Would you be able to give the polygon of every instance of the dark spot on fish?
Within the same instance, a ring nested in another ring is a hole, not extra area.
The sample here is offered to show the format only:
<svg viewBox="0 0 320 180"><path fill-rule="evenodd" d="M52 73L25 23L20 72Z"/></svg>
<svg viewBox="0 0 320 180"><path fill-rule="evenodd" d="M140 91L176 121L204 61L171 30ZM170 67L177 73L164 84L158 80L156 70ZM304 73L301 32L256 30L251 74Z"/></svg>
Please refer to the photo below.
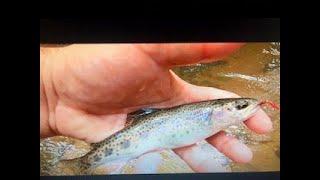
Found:
<svg viewBox="0 0 320 180"><path fill-rule="evenodd" d="M125 139L122 143L121 141L121 148L124 149L128 148L130 145L130 141L126 139L126 141Z"/></svg>
<svg viewBox="0 0 320 180"><path fill-rule="evenodd" d="M172 136L174 139L175 135L175 134L173 134Z"/></svg>
<svg viewBox="0 0 320 180"><path fill-rule="evenodd" d="M92 158L90 157L87 159L90 161L92 161Z"/></svg>
<svg viewBox="0 0 320 180"><path fill-rule="evenodd" d="M189 134L189 131L186 131L187 134Z"/></svg>
<svg viewBox="0 0 320 180"><path fill-rule="evenodd" d="M94 161L100 161L101 159L101 157L97 155L94 156Z"/></svg>
<svg viewBox="0 0 320 180"><path fill-rule="evenodd" d="M108 156L112 154L113 150L113 149L106 148L105 151L105 156Z"/></svg>

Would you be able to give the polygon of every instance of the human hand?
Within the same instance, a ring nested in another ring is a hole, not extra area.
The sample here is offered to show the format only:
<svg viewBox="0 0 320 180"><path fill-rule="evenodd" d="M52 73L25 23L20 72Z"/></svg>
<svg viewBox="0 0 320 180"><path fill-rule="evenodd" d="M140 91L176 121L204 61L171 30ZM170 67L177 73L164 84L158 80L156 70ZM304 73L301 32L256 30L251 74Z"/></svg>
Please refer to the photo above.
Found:
<svg viewBox="0 0 320 180"><path fill-rule="evenodd" d="M40 88L41 136L63 135L77 138L90 142L99 142L124 127L128 113L144 107L153 107L158 108L174 106L185 103L218 98L238 97L236 94L215 88L195 86L184 81L177 76L169 69L175 66L192 64L210 60L211 61L223 58L239 48L242 44L232 43L212 43L208 44L106 44L84 45L72 45L61 48L40 48L41 73ZM231 159L237 162L249 162L253 155L250 149L236 139L221 132L207 139L208 142ZM197 158L202 151L197 145L194 145L173 150L198 173L207 171L210 161ZM273 128L270 118L261 110L245 122L250 129L258 133L267 133Z"/></svg>

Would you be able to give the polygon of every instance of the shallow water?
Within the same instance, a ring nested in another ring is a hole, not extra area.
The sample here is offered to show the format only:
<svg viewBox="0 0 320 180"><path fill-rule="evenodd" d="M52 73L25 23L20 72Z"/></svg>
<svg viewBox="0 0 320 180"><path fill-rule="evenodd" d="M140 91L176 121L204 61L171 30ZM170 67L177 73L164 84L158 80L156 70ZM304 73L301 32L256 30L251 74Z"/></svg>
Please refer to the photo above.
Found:
<svg viewBox="0 0 320 180"><path fill-rule="evenodd" d="M249 43L229 57L221 61L208 64L199 64L186 67L179 67L172 70L183 79L190 83L201 86L213 87L231 91L245 97L250 97L260 99L267 99L280 104L280 43ZM241 171L249 172L250 171L280 171L280 112L266 109L267 114L270 116L273 122L274 131L266 135L259 135L252 132L243 125L231 126L225 131L229 134L235 136L250 147L253 152L253 161L247 164L238 164L232 162L217 151L212 155L217 162L217 166L223 164L216 172L230 171L229 168L234 172ZM180 173L193 172L191 168L176 155L171 151L162 151L162 152L150 154L142 158L132 161L125 166L122 172L127 174L136 173ZM41 172L42 175L57 175L68 174L73 175L75 171L69 167L65 167L63 172L52 170L50 164L54 164L54 159L61 155L61 151L51 151L57 146L64 146L65 156L71 157L83 154L89 150L89 145L83 142L63 137L56 137L43 140L41 140L40 154ZM144 169L142 164L150 164L152 162L157 165ZM207 144L203 143L203 148L207 148ZM229 166L225 169L224 170L224 166Z"/></svg>

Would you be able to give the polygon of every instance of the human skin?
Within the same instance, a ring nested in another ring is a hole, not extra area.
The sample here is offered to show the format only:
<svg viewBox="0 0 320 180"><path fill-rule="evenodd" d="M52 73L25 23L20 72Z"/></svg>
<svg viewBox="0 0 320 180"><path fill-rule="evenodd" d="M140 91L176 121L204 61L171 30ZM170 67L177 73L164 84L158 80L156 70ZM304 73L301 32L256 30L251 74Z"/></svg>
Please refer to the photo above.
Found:
<svg viewBox="0 0 320 180"><path fill-rule="evenodd" d="M100 141L124 127L127 115L126 114L144 107L153 107L157 108L170 107L186 103L219 98L240 97L234 93L210 87L202 87L189 84L174 74L170 69L177 66L198 63L209 62L224 58L240 48L243 44L235 43L197 43L195 44L93 44L71 45L64 47L40 47L40 133L41 137L60 135L68 136L84 140L91 143ZM249 162L252 158L252 153L250 149L235 138L221 132L205 140L234 161L242 163ZM197 157L201 151L197 145L173 149L192 169L198 172L208 172L209 161L199 161ZM256 114L245 122L248 128L257 133L269 133L272 129L271 119L260 109Z"/></svg>

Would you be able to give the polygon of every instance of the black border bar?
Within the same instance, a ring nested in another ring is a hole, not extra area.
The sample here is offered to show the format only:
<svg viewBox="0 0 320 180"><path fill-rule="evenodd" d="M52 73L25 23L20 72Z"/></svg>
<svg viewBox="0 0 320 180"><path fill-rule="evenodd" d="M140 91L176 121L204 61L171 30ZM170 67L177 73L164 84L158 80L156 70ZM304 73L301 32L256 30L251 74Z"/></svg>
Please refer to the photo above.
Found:
<svg viewBox="0 0 320 180"><path fill-rule="evenodd" d="M263 172L247 173L249 172L241 173L236 173L232 172L234 173L204 173L172 174L160 174L138 175L109 175L101 176L103 175L95 176L41 176L40 179L43 180L64 180L68 179L73 180L82 180L86 179L91 180L107 180L105 179L112 180L125 180L129 179L136 180L148 180L152 179L153 180L176 179L190 180L193 179L213 180L214 179L233 180L237 179L238 180L278 180L280 179L280 172Z"/></svg>
<svg viewBox="0 0 320 180"><path fill-rule="evenodd" d="M131 20L127 19L111 20L106 19L102 20L54 19L40 19L40 43L45 44L51 44L90 43L138 43L142 42L146 43L159 42L280 42L280 18L245 19L219 18L213 18L204 20L173 20L169 19L165 20L154 19L152 20Z"/></svg>

